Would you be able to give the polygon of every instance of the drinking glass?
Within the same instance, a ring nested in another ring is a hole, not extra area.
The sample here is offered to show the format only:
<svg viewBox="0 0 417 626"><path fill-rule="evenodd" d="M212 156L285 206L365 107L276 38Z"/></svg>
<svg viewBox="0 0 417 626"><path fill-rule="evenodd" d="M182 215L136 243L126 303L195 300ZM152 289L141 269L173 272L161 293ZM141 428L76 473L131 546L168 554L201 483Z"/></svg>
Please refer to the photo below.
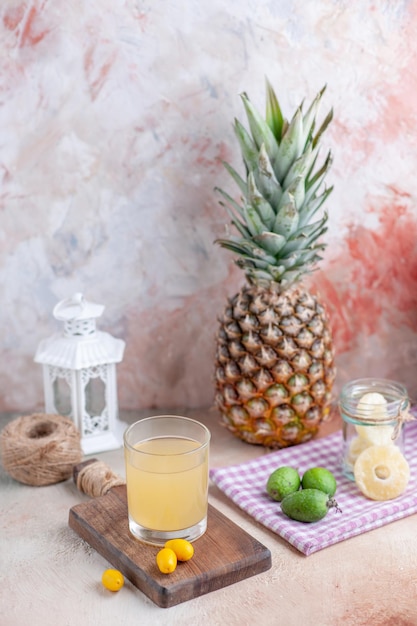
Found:
<svg viewBox="0 0 417 626"><path fill-rule="evenodd" d="M181 538L192 542L204 533L207 527L209 453L210 431L198 421L183 416L162 415L142 419L129 426L124 435L124 444L129 524L130 532L137 538L150 544L163 545L168 539Z"/></svg>

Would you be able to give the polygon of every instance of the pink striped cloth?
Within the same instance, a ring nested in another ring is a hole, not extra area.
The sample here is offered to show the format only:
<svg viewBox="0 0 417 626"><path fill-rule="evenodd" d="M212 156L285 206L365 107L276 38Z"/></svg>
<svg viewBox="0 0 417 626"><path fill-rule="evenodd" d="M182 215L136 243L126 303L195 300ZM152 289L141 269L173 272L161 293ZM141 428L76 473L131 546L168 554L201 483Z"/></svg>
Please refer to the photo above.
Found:
<svg viewBox="0 0 417 626"><path fill-rule="evenodd" d="M382 526L417 512L417 421L406 424L405 429L406 444L405 453L410 466L411 477L406 492L401 496L393 500L382 502L372 501L363 496L354 482L344 477L341 471L342 435L340 431L324 438L313 440L307 443L265 454L254 460L234 466L210 469L210 478L233 502L259 522L288 542L302 553L308 555L341 541ZM267 480L271 472L283 465L289 465L299 470L300 475L310 467L319 466L325 467L334 473L338 486L335 497L343 513L331 508L325 518L315 523L302 523L289 519L282 513L280 504L271 500L265 490Z"/></svg>

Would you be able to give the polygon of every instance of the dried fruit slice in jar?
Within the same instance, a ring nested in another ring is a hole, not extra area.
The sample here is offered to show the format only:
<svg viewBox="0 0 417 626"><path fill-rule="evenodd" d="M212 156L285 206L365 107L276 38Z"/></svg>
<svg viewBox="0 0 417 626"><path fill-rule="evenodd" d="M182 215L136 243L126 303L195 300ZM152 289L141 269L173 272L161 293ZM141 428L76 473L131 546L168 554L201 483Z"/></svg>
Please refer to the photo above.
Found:
<svg viewBox="0 0 417 626"><path fill-rule="evenodd" d="M374 445L367 448L358 456L354 466L354 476L356 484L364 495L371 499L381 501L393 499L402 494L405 490L409 481L410 473L409 464L397 446L390 445L386 446L378 446Z"/></svg>
<svg viewBox="0 0 417 626"><path fill-rule="evenodd" d="M371 445L369 441L360 436L355 436L350 442L348 452L347 461L353 466L357 459L360 454L367 448Z"/></svg>
<svg viewBox="0 0 417 626"><path fill-rule="evenodd" d="M387 408L387 402L385 398L382 394L375 392L363 394L357 406L357 414L366 422L368 418L371 423L363 425L356 425L356 430L359 436L373 445L393 445L392 437L394 430L393 425L378 425L377 421L384 421L389 420L389 416Z"/></svg>

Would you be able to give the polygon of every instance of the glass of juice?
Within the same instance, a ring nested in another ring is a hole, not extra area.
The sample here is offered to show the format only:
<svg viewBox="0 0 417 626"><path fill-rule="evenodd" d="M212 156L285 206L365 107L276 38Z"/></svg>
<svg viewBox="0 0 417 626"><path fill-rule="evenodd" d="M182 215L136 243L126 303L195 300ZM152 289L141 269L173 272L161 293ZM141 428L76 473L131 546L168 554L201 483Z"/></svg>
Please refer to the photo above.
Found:
<svg viewBox="0 0 417 626"><path fill-rule="evenodd" d="M201 536L207 527L209 450L210 432L204 425L192 419L180 416L163 415L141 419L126 429L124 436L124 443L129 525L129 529L134 536L148 543L163 545L168 539L181 538L192 541Z"/></svg>

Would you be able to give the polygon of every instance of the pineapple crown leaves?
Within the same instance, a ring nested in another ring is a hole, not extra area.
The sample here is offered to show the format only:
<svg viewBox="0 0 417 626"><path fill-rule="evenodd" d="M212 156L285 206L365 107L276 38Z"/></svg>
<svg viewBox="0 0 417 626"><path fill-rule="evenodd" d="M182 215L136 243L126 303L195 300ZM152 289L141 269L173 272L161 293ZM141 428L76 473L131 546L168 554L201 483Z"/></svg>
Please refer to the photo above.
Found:
<svg viewBox="0 0 417 626"><path fill-rule="evenodd" d="M284 288L301 279L303 275L312 271L321 258L317 251L325 250L325 245L317 240L326 232L327 212L314 222L312 221L332 191L332 187L323 189L323 182L332 162L330 150L322 162L319 153L321 138L331 121L334 113L331 109L316 131L316 122L320 103L326 88L321 89L305 112L301 103L290 121L284 119L279 102L271 85L267 79L266 84L266 115L262 117L244 92L241 96L247 119L249 130L235 118L234 129L240 148L245 169L244 178L229 164L224 161L224 166L239 188L241 195L240 203L235 200L224 190L216 188L223 200L219 202L229 214L231 222L238 232L238 236L230 235L228 239L217 239L216 243L236 254L236 262L244 271L249 282L265 284L278 283Z"/></svg>

